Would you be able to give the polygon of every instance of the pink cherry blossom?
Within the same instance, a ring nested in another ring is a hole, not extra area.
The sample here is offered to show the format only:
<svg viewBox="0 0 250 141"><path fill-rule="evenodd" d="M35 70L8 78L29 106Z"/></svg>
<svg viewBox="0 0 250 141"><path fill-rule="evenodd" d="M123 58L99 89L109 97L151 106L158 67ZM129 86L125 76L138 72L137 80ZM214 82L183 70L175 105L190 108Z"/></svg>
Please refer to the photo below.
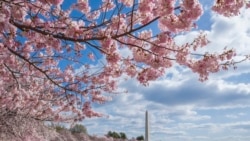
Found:
<svg viewBox="0 0 250 141"><path fill-rule="evenodd" d="M180 45L175 42L175 37L182 33L186 33L197 28L195 24L203 13L202 5L199 0L184 0L180 1L172 0L105 0L93 7L88 0L78 0L67 6L68 8L62 8L66 0L35 0L31 1L15 0L1 1L0 10L0 108L13 112L18 116L26 116L43 121L75 122L87 118L103 116L91 108L93 103L105 103L111 99L111 94L123 93L117 88L123 77L134 78L143 85L147 86L150 82L164 76L164 72L174 64L183 66L198 74L201 81L207 80L210 73L215 73L221 70L227 70L231 66L236 67L237 62L233 61L237 51L233 49L225 49L220 52L201 54L196 52L201 48L205 48L210 42L202 31L194 40ZM249 2L242 0L216 0L212 9L219 14L226 16L233 16L239 14L241 8L249 8ZM36 136L28 136L23 140L37 140ZM250 57L248 55L242 61Z"/></svg>
<svg viewBox="0 0 250 141"><path fill-rule="evenodd" d="M250 3L244 0L217 0L212 8L212 9L218 13L228 17L230 16L237 15L240 13L240 9L245 5L243 4L247 4L246 6Z"/></svg>
<svg viewBox="0 0 250 141"><path fill-rule="evenodd" d="M119 2L125 3L123 4L129 7L133 6L134 2L134 0L119 0Z"/></svg>

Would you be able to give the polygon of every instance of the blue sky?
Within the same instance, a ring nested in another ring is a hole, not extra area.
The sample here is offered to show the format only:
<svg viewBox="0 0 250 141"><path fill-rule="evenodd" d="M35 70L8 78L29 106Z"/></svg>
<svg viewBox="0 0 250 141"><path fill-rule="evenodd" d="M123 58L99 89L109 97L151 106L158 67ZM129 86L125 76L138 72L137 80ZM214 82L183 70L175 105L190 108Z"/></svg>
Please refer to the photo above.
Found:
<svg viewBox="0 0 250 141"><path fill-rule="evenodd" d="M108 116L109 117L87 119L82 122L87 128L90 134L103 135L110 131L125 132L128 137L135 137L144 134L144 119L145 111L148 110L150 115L151 141L166 141L164 140L174 141L244 141L250 140L250 84L250 73L249 60L238 65L236 70L231 69L227 71L222 71L218 73L210 75L209 80L205 82L199 82L197 74L193 74L189 69L175 65L166 71L166 75L158 80L151 82L149 86L145 87L141 85L136 81L132 79L120 83L119 88L128 90L128 94L122 94L114 96L112 101L105 104L94 107L94 109ZM197 23L200 28L206 32L211 43L202 51L209 51L213 52L220 51L226 46L229 48L236 48L239 59L243 54L250 53L250 10L243 10L240 15L229 19L218 15L208 10L212 3L205 0L201 0L204 4L205 13ZM181 44L192 40L198 33L198 31L193 31L184 35L180 35L175 38L176 42ZM127 53L127 50L121 50L122 53Z"/></svg>

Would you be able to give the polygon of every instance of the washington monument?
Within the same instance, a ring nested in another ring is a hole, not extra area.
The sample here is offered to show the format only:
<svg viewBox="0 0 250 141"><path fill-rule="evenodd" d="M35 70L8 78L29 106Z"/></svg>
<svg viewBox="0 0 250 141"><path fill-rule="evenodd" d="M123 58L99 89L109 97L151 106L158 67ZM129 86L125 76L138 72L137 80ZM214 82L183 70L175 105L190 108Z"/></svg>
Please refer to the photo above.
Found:
<svg viewBox="0 0 250 141"><path fill-rule="evenodd" d="M149 130L149 122L148 111L146 111L145 116L145 141L150 141L149 136L150 131Z"/></svg>

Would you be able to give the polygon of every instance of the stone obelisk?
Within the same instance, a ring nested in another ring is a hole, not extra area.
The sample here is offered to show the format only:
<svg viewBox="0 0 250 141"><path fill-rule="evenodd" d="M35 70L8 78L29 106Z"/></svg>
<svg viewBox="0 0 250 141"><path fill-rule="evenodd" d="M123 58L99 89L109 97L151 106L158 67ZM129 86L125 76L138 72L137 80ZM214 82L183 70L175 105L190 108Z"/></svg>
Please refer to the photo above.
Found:
<svg viewBox="0 0 250 141"><path fill-rule="evenodd" d="M150 134L149 129L149 122L148 111L146 111L145 116L145 141L149 141L149 132Z"/></svg>

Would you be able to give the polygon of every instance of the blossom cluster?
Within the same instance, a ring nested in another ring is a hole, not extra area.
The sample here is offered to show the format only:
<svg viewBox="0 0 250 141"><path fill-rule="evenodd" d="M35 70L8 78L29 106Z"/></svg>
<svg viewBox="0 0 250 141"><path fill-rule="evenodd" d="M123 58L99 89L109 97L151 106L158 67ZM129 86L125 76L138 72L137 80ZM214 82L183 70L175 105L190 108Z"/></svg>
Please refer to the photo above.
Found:
<svg viewBox="0 0 250 141"><path fill-rule="evenodd" d="M238 15L240 13L240 9L245 5L249 5L249 2L245 0L218 0L214 3L216 4L211 8L218 13L227 17L234 16L234 15Z"/></svg>

